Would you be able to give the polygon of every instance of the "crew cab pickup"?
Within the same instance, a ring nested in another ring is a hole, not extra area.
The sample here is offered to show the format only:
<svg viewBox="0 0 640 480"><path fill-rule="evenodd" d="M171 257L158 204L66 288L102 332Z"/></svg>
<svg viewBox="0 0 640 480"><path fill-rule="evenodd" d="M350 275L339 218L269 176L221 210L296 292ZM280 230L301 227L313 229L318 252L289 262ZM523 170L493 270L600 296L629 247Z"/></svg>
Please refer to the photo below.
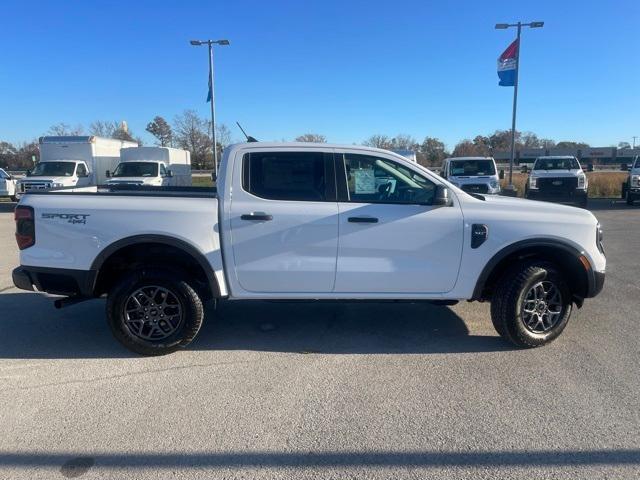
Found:
<svg viewBox="0 0 640 480"><path fill-rule="evenodd" d="M521 199L466 193L432 172L390 151L364 147L300 143L247 143L230 146L223 155L216 190L198 187L109 187L73 191L33 192L25 195L15 211L21 265L12 272L16 287L67 296L57 301L58 306L105 295L107 320L116 338L132 351L151 355L172 352L190 343L202 325L204 300L391 300L424 301L450 305L460 300L491 301L491 318L498 333L521 348L543 345L557 337L566 326L575 303L579 308L585 298L597 295L603 287L606 263L600 226L591 212L571 207Z"/></svg>

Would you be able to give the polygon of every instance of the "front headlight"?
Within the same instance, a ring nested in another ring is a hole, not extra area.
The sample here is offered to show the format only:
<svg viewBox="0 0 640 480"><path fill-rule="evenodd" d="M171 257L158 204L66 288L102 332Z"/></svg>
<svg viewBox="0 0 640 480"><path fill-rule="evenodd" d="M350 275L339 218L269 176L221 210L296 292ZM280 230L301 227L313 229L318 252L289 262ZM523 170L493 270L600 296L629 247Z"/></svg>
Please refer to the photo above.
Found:
<svg viewBox="0 0 640 480"><path fill-rule="evenodd" d="M538 188L537 183L538 178L532 175L529 178L529 188L533 189L537 189Z"/></svg>
<svg viewBox="0 0 640 480"><path fill-rule="evenodd" d="M631 186L636 187L640 187L640 175L632 175L631 178Z"/></svg>
<svg viewBox="0 0 640 480"><path fill-rule="evenodd" d="M582 175L578 177L578 189L585 189L587 188L587 184L586 177L585 175Z"/></svg>
<svg viewBox="0 0 640 480"><path fill-rule="evenodd" d="M499 187L499 183L496 179L492 179L490 182L490 185L492 189L497 189Z"/></svg>
<svg viewBox="0 0 640 480"><path fill-rule="evenodd" d="M61 183L53 183L52 186L52 188L61 188L65 186Z"/></svg>

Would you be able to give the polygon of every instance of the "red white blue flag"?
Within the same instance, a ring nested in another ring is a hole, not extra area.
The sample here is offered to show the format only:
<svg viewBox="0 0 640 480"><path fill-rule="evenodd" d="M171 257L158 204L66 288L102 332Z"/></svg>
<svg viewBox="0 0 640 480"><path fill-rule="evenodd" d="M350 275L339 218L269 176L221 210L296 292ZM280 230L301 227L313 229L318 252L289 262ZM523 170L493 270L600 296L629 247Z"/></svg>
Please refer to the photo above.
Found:
<svg viewBox="0 0 640 480"><path fill-rule="evenodd" d="M499 86L514 86L517 72L517 59L519 52L519 44L518 39L514 40L500 56L497 62L497 71L499 78Z"/></svg>

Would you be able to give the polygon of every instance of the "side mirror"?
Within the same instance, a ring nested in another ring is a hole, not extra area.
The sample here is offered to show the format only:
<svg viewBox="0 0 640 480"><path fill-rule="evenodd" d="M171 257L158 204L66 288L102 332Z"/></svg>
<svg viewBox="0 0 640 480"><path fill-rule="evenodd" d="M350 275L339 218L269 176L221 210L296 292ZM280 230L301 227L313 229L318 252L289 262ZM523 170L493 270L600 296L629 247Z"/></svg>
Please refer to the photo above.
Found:
<svg viewBox="0 0 640 480"><path fill-rule="evenodd" d="M31 176L31 170L29 169L27 169L25 173L25 174L27 177Z"/></svg>
<svg viewBox="0 0 640 480"><path fill-rule="evenodd" d="M453 206L453 201L450 195L449 189L444 185L438 185L436 188L435 195L433 203L434 206Z"/></svg>
<svg viewBox="0 0 640 480"><path fill-rule="evenodd" d="M107 178L111 178L111 172L108 170L106 170L105 175Z"/></svg>
<svg viewBox="0 0 640 480"><path fill-rule="evenodd" d="M168 169L166 172L166 176L170 178L173 177L173 173L172 170Z"/></svg>
<svg viewBox="0 0 640 480"><path fill-rule="evenodd" d="M504 179L505 174L504 169L501 169L499 172L499 179Z"/></svg>
<svg viewBox="0 0 640 480"><path fill-rule="evenodd" d="M624 171L628 171L629 167L628 169L628 165L627 163L623 163L622 165L621 163L621 170Z"/></svg>
<svg viewBox="0 0 640 480"><path fill-rule="evenodd" d="M521 173L526 173L524 174L528 173L528 167L527 165L523 165L521 168Z"/></svg>
<svg viewBox="0 0 640 480"><path fill-rule="evenodd" d="M587 171L589 172L593 172L594 170L594 164L588 164L587 167Z"/></svg>
<svg viewBox="0 0 640 480"><path fill-rule="evenodd" d="M217 179L216 174L215 172L212 172L211 175L212 182L216 182Z"/></svg>

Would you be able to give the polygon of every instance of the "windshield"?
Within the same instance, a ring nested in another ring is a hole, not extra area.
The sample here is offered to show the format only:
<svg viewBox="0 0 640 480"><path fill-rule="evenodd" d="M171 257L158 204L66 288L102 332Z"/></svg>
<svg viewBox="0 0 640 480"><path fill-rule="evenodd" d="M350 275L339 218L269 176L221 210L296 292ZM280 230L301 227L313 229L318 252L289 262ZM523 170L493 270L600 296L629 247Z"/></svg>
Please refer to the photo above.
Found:
<svg viewBox="0 0 640 480"><path fill-rule="evenodd" d="M580 168L576 159L572 158L538 158L535 163L533 169L536 170L565 170L578 169Z"/></svg>
<svg viewBox="0 0 640 480"><path fill-rule="evenodd" d="M469 176L492 175L496 175L495 166L493 160L456 160L451 162L450 171L450 175L455 176Z"/></svg>
<svg viewBox="0 0 640 480"><path fill-rule="evenodd" d="M112 176L115 177L156 177L158 174L158 164L149 162L125 162L118 165Z"/></svg>
<svg viewBox="0 0 640 480"><path fill-rule="evenodd" d="M0 169L0 179L8 179L9 177L9 175L2 169Z"/></svg>
<svg viewBox="0 0 640 480"><path fill-rule="evenodd" d="M36 165L32 172L30 176L73 176L76 164L75 162L55 161L57 162L42 162Z"/></svg>

